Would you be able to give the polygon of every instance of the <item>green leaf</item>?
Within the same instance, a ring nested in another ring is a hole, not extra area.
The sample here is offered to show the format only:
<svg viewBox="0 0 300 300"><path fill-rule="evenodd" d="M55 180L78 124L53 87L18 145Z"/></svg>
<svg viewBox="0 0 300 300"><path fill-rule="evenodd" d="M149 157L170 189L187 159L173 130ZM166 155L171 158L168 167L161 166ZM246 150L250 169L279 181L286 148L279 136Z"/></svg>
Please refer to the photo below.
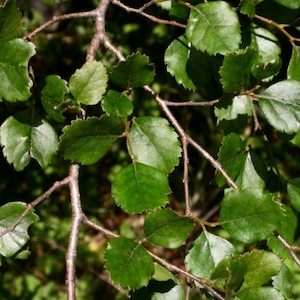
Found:
<svg viewBox="0 0 300 300"><path fill-rule="evenodd" d="M25 101L29 98L31 94L30 90L32 83L27 71L29 59L35 54L34 45L21 39L15 39L5 43L0 43L0 83L1 81L0 90L0 99L3 98L10 102Z"/></svg>
<svg viewBox="0 0 300 300"><path fill-rule="evenodd" d="M145 85L149 84L154 80L155 70L154 65L150 63L148 57L139 53L135 53L127 57L125 61L119 62L113 69L110 75L110 79L117 85L127 89L131 87L141 87Z"/></svg>
<svg viewBox="0 0 300 300"><path fill-rule="evenodd" d="M129 239L121 237L119 238L113 239L109 242L104 256L106 261L105 266L108 271L109 271L111 280L124 288L137 289L142 287L148 284L149 278L154 274L154 268L152 259L141 244L139 244Z"/></svg>
<svg viewBox="0 0 300 300"><path fill-rule="evenodd" d="M270 193L264 192L260 189L253 188L243 189L245 190L234 190L226 193L222 202L219 221L226 230L236 239L244 243L248 243L249 244L260 240L267 239L275 231L279 228L284 217L284 211L281 207L280 203L274 200L274 196Z"/></svg>
<svg viewBox="0 0 300 300"><path fill-rule="evenodd" d="M255 15L256 10L255 7L255 0L242 0L239 9L241 13L247 15L251 20Z"/></svg>
<svg viewBox="0 0 300 300"><path fill-rule="evenodd" d="M64 152L64 158L80 163L88 165L97 162L102 157L103 157L115 141L117 139L122 135L122 127L119 118L115 116L109 117L103 114L101 118L91 117L84 120L79 119L72 122L70 126L65 126L63 129L63 134L61 137L60 150Z"/></svg>
<svg viewBox="0 0 300 300"><path fill-rule="evenodd" d="M268 122L278 131L285 132L290 134L295 133L300 129L300 82L293 80L285 80L276 83L272 85L260 94L258 95L259 101L260 106L265 115Z"/></svg>
<svg viewBox="0 0 300 300"><path fill-rule="evenodd" d="M29 226L34 222L38 221L39 217L31 211L22 219L22 220L16 227L14 230L7 233L0 237L0 254L6 257L13 257L22 259L27 258L29 252L23 248L29 240L29 236L27 231ZM26 208L26 203L20 202L10 202L0 207L0 232L2 232L14 224L17 219L19 218Z"/></svg>
<svg viewBox="0 0 300 300"><path fill-rule="evenodd" d="M193 228L193 220L187 217L182 217L180 216L169 208L164 209L157 209L147 214L144 225L144 230L147 240L154 244L167 248L175 249L181 246L186 240L190 232Z"/></svg>
<svg viewBox="0 0 300 300"><path fill-rule="evenodd" d="M191 9L191 13L188 22L186 30L187 37L188 39L196 49L207 52L212 55L219 53L224 55L232 51L238 50L241 39L238 17L229 4L223 1L216 1L212 2L208 2L197 5Z"/></svg>
<svg viewBox="0 0 300 300"><path fill-rule="evenodd" d="M154 263L154 273L152 277L153 280L160 281L167 281L174 278L174 275L164 267L159 264L155 262Z"/></svg>
<svg viewBox="0 0 300 300"><path fill-rule="evenodd" d="M220 70L221 79L220 81L222 85L225 92L231 93L235 93L248 90L255 85L255 81L252 75L251 70L252 66L257 58L257 54L254 50L250 48L246 48L235 53L231 53L227 55L224 59L223 64Z"/></svg>
<svg viewBox="0 0 300 300"><path fill-rule="evenodd" d="M102 107L105 112L109 115L111 114L115 114L121 117L123 117L130 116L132 113L134 108L132 103L125 95L118 92L117 91L109 90L106 94L103 101L102 102Z"/></svg>
<svg viewBox="0 0 300 300"><path fill-rule="evenodd" d="M36 113L34 113L30 110L26 110L9 117L1 126L1 131L0 135L1 141L1 145L4 147L3 152L9 163L13 163L14 167L17 171L23 170L29 163L31 157L37 160L40 165L44 168L50 163L51 159L56 152L58 147L58 140L57 135L53 127Z"/></svg>
<svg viewBox="0 0 300 300"><path fill-rule="evenodd" d="M300 178L296 178L291 180L290 180L287 185L287 190L289 198L294 208L299 212L300 212Z"/></svg>
<svg viewBox="0 0 300 300"><path fill-rule="evenodd" d="M294 10L300 8L300 1L298 0L273 0L275 1L281 5Z"/></svg>
<svg viewBox="0 0 300 300"><path fill-rule="evenodd" d="M193 275L203 278L210 279L213 273L218 265L222 260L230 257L237 254L237 251L231 243L224 239L215 235L211 234L204 230L199 237L195 240L190 249L185 259L187 268Z"/></svg>
<svg viewBox="0 0 300 300"><path fill-rule="evenodd" d="M163 172L150 166L144 165L140 163L135 163L124 168L117 174L112 186L112 194L115 198L116 203L121 206L122 209L130 214L139 213L163 206L168 202L168 198L166 195L170 193L167 177Z"/></svg>
<svg viewBox="0 0 300 300"><path fill-rule="evenodd" d="M133 120L129 135L127 142L129 151L133 156L135 161L158 169L166 173L170 173L179 162L179 158L181 154L181 148L179 144L178 136L170 125L166 119L157 117L140 117Z"/></svg>
<svg viewBox="0 0 300 300"><path fill-rule="evenodd" d="M236 294L236 299L243 300L255 299L264 300L276 299L277 300L286 300L286 298L280 292L273 288L269 287L260 287L258 288L248 288L241 291Z"/></svg>
<svg viewBox="0 0 300 300"><path fill-rule="evenodd" d="M240 258L240 256L236 256L238 257L234 257L230 262L230 266L229 264L228 269L230 273L227 283L227 287L229 290L229 292L234 291L234 292L238 291L241 287L244 281L244 278L247 272L247 265L245 261Z"/></svg>
<svg viewBox="0 0 300 300"><path fill-rule="evenodd" d="M107 85L108 77L106 69L100 61L95 61L91 62L87 62L71 76L69 83L69 87L70 91L76 100L81 103L87 105L94 105L98 103L102 100L102 97L106 90Z"/></svg>
<svg viewBox="0 0 300 300"><path fill-rule="evenodd" d="M300 81L300 47L296 45L293 45L292 55L289 64L287 72L287 78L291 80L295 80Z"/></svg>
<svg viewBox="0 0 300 300"><path fill-rule="evenodd" d="M11 1L6 1L4 6L0 8L0 45L1 45L11 40L22 37L25 32L25 28L23 23L22 20L22 16L17 6L17 1L15 0L9 0Z"/></svg>
<svg viewBox="0 0 300 300"><path fill-rule="evenodd" d="M49 115L55 120L59 122L64 122L64 118L61 114L66 111L67 105L64 101L65 94L69 93L69 88L68 90L67 82L56 75L51 75L46 77L46 84L43 88L41 92L41 100L44 108Z"/></svg>
<svg viewBox="0 0 300 300"><path fill-rule="evenodd" d="M273 287L279 291L284 295L286 299L291 299L292 289L292 276L291 272L288 267L284 264L283 265L282 263L280 272L276 275L272 277L272 283Z"/></svg>

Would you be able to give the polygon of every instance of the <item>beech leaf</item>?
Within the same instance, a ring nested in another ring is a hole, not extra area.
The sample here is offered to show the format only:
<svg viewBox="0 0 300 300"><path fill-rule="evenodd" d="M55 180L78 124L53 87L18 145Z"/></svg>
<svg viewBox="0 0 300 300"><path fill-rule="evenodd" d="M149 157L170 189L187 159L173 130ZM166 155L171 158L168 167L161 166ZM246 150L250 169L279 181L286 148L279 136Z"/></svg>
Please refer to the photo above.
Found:
<svg viewBox="0 0 300 300"><path fill-rule="evenodd" d="M287 77L288 79L300 81L300 47L296 45L293 45L292 55L290 60L287 72Z"/></svg>
<svg viewBox="0 0 300 300"><path fill-rule="evenodd" d="M299 212L300 212L300 178L296 178L291 180L288 182L287 188L289 199L290 200L293 207Z"/></svg>

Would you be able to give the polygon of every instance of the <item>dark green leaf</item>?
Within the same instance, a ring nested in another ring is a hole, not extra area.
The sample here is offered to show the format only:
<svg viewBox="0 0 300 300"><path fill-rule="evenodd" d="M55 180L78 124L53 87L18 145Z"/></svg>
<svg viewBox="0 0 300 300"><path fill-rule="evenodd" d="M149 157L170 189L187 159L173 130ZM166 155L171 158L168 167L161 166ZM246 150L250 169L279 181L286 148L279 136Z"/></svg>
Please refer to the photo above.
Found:
<svg viewBox="0 0 300 300"><path fill-rule="evenodd" d="M134 119L131 126L127 143L129 151L133 156L135 161L158 169L166 173L170 173L179 162L179 158L181 153L181 148L179 144L178 136L170 125L166 119L157 117L142 117Z"/></svg>
<svg viewBox="0 0 300 300"><path fill-rule="evenodd" d="M102 100L102 97L106 90L108 78L107 74L106 69L100 61L94 61L86 63L71 76L69 83L69 87L70 91L76 100L81 103L87 105L94 105L98 103Z"/></svg>
<svg viewBox="0 0 300 300"><path fill-rule="evenodd" d="M174 249L180 247L186 240L190 232L193 228L193 223L192 219L185 217L180 216L169 208L164 209L158 209L154 211L149 213L146 217L144 225L144 230L147 240L154 244L168 248Z"/></svg>
<svg viewBox="0 0 300 300"><path fill-rule="evenodd" d="M280 272L275 276L272 277L272 284L274 288L275 288L283 294L286 298L287 299L291 299L292 289L292 275L288 267L284 264L282 264Z"/></svg>
<svg viewBox="0 0 300 300"><path fill-rule="evenodd" d="M210 2L202 3L192 8L188 23L186 30L187 37L194 47L202 51L206 51L210 54L214 55L217 53L224 54L238 50L241 39L238 17L229 4L223 1Z"/></svg>
<svg viewBox="0 0 300 300"><path fill-rule="evenodd" d="M238 291L241 287L244 281L244 278L247 272L247 265L245 261L238 256L234 258L230 261L230 265L228 267L230 274L229 279L228 277L227 287L230 291L234 291L234 292Z"/></svg>
<svg viewBox="0 0 300 300"><path fill-rule="evenodd" d="M211 234L204 230L201 234L194 242L186 257L186 262L188 270L194 275L203 278L210 279L213 273L218 265L223 259L228 258L238 253L237 252L233 245L226 240L222 238L215 235Z"/></svg>
<svg viewBox="0 0 300 300"><path fill-rule="evenodd" d="M277 300L286 300L286 298L280 292L273 288L269 287L260 287L258 288L248 288L241 291L236 294L236 299L243 300L255 299L264 300L276 299Z"/></svg>
<svg viewBox="0 0 300 300"><path fill-rule="evenodd" d="M110 79L117 85L127 89L130 87L141 87L145 85L149 84L154 80L155 70L154 65L150 63L148 57L139 53L135 53L127 57L125 61L119 62L117 66L114 67L110 75Z"/></svg>
<svg viewBox="0 0 300 300"><path fill-rule="evenodd" d="M293 179L288 182L287 189L289 198L294 208L299 212L300 212L300 178L296 178L294 179Z"/></svg>
<svg viewBox="0 0 300 300"><path fill-rule="evenodd" d="M250 18L252 19L255 15L256 10L255 9L255 0L242 0L239 8L241 13L246 15Z"/></svg>
<svg viewBox="0 0 300 300"><path fill-rule="evenodd" d="M64 158L67 159L84 164L92 164L99 160L107 152L117 138L118 139L122 133L122 127L119 118L115 116L109 117L104 114L101 118L91 117L84 120L77 120L72 122L70 126L64 127L62 137L61 135L60 150L64 152Z"/></svg>
<svg viewBox="0 0 300 300"><path fill-rule="evenodd" d="M14 167L17 171L23 170L28 164L31 157L37 160L40 165L44 168L50 163L52 156L56 153L58 145L58 139L55 131L50 124L40 117L38 114L34 113L30 110L26 110L10 117L2 124L0 138L1 136L1 145L4 147L3 152L9 163L13 163Z"/></svg>
<svg viewBox="0 0 300 300"><path fill-rule="evenodd" d="M31 211L30 213L25 216L15 229L3 235L0 239L0 254L6 257L12 257L24 259L30 254L26 249L21 249L25 246L29 239L29 236L27 231L29 226L34 222L38 221L39 217ZM26 203L20 202L10 202L0 207L0 232L2 232L14 224L17 219L19 218L26 208Z"/></svg>
<svg viewBox="0 0 300 300"><path fill-rule="evenodd" d="M111 90L109 90L105 96L103 101L102 102L102 107L105 112L109 115L111 114L115 114L121 117L125 117L131 115L133 111L133 105L132 103L125 95L115 91Z"/></svg>
<svg viewBox="0 0 300 300"><path fill-rule="evenodd" d="M5 2L5 6L4 7L0 7L0 45L1 45L11 40L22 37L22 36L25 32L25 28L23 23L22 20L22 16L17 7L17 1L13 0L10 0Z"/></svg>
<svg viewBox="0 0 300 300"><path fill-rule="evenodd" d="M105 261L106 259L105 268L109 271L112 281L124 288L137 289L147 285L150 277L154 274L154 268L152 259L141 244L139 244L129 239L121 237L121 238L112 239L109 243L106 250L105 255Z"/></svg>
<svg viewBox="0 0 300 300"><path fill-rule="evenodd" d="M288 69L287 72L287 77L288 79L300 81L300 47L296 45L293 45L293 49L291 59L289 63Z"/></svg>
<svg viewBox="0 0 300 300"><path fill-rule="evenodd" d="M234 190L225 194L221 208L219 221L226 230L236 239L245 243L252 243L263 239L267 239L271 234L279 228L284 217L285 212L277 201L275 201L273 195L253 187L242 190Z"/></svg>
<svg viewBox="0 0 300 300"><path fill-rule="evenodd" d="M131 214L144 212L164 205L168 202L168 198L166 195L170 193L170 191L166 174L161 171L150 166L144 165L140 163L135 163L121 170L117 175L112 185L112 193L118 206L119 204L123 210Z"/></svg>
<svg viewBox="0 0 300 300"><path fill-rule="evenodd" d="M35 54L34 45L21 39L17 39L4 43L0 43L0 83L1 81L0 90L0 99L3 98L9 102L24 101L28 99L31 94L30 90L32 83L27 71L29 59Z"/></svg>
<svg viewBox="0 0 300 300"><path fill-rule="evenodd" d="M64 122L64 118L61 114L67 109L67 105L64 101L64 95L68 93L69 91L67 84L68 83L56 75L51 75L46 77L46 84L41 92L41 100L44 108L49 115L55 120L59 122Z"/></svg>
<svg viewBox="0 0 300 300"><path fill-rule="evenodd" d="M300 1L298 0L274 0L281 5L294 10L299 8L300 6Z"/></svg>
<svg viewBox="0 0 300 300"><path fill-rule="evenodd" d="M274 84L267 88L265 91L258 95L259 99L259 103L261 108L265 115L267 120L273 127L279 131L288 133L292 134L297 132L300 128L300 82L293 80L285 80Z"/></svg>

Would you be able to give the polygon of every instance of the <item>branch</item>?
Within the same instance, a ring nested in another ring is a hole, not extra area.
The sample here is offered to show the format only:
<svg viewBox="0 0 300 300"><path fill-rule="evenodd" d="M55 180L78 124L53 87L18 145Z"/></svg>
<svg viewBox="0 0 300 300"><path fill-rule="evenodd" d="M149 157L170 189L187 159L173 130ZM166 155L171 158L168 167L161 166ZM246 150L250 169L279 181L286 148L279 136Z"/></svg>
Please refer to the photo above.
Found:
<svg viewBox="0 0 300 300"><path fill-rule="evenodd" d="M165 103L169 106L178 106L176 107L185 106L212 106L220 102L220 99L217 99L215 100L203 102L193 102L195 101L180 102L166 101L165 99Z"/></svg>

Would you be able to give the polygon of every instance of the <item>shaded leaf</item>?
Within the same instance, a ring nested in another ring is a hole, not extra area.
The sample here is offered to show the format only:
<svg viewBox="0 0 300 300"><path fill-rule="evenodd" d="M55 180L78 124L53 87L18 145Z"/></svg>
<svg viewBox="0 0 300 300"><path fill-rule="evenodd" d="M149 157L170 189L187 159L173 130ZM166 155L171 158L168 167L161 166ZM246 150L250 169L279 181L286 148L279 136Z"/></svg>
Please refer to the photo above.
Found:
<svg viewBox="0 0 300 300"><path fill-rule="evenodd" d="M283 265L282 263L280 272L276 275L272 277L272 286L282 293L286 298L287 299L291 299L292 289L292 276L291 272L288 267L284 264Z"/></svg>
<svg viewBox="0 0 300 300"><path fill-rule="evenodd" d="M0 97L10 102L23 101L27 100L31 94L30 90L32 83L27 71L29 59L35 54L34 45L21 39L15 39L5 43L0 43L0 83L1 81L0 90Z"/></svg>
<svg viewBox="0 0 300 300"><path fill-rule="evenodd" d="M154 65L150 63L148 57L139 53L135 53L127 57L125 61L119 62L113 69L110 75L110 79L117 85L127 89L130 87L141 87L145 85L149 84L154 80L155 70Z"/></svg>
<svg viewBox="0 0 300 300"><path fill-rule="evenodd" d="M293 45L292 55L290 60L287 72L287 77L288 79L300 81L300 47L296 45Z"/></svg>
<svg viewBox="0 0 300 300"><path fill-rule="evenodd" d="M38 221L39 217L31 211L30 213L26 215L13 231L7 233L0 237L0 254L6 257L13 257L23 259L28 257L29 253L26 249L21 249L25 246L29 239L29 236L27 231L29 226L34 222ZM10 202L0 207L0 232L2 232L14 224L17 219L19 218L26 208L26 203L20 202Z"/></svg>
<svg viewBox="0 0 300 300"><path fill-rule="evenodd" d="M264 300L276 299L277 300L286 300L286 298L280 292L273 288L269 287L260 287L258 288L248 288L241 291L236 294L236 299L243 300L255 299Z"/></svg>
<svg viewBox="0 0 300 300"><path fill-rule="evenodd" d="M300 178L296 178L291 180L290 180L287 185L287 190L289 198L294 208L299 212L300 212Z"/></svg>
<svg viewBox="0 0 300 300"><path fill-rule="evenodd" d="M30 110L24 111L14 115L5 120L1 127L1 145L4 147L3 150L4 155L9 163L13 163L14 167L17 171L23 170L29 163L31 157L37 160L40 165L44 168L50 163L51 159L56 152L58 147L58 140L57 135L53 127L36 113L34 113Z"/></svg>
<svg viewBox="0 0 300 300"><path fill-rule="evenodd" d="M247 272L247 266L246 261L242 260L239 256L234 258L230 261L230 266L229 264L228 269L230 273L230 275L227 282L227 287L231 293L231 291L237 292L240 289L244 281L244 278Z"/></svg>
<svg viewBox="0 0 300 300"><path fill-rule="evenodd" d="M103 114L101 118L91 117L84 120L79 119L72 122L70 126L65 126L63 129L63 134L61 137L60 150L64 152L64 158L88 165L94 163L104 156L116 139L120 137L122 133L122 127L119 118L115 116L109 117Z"/></svg>
<svg viewBox="0 0 300 300"><path fill-rule="evenodd" d="M194 47L202 51L206 51L210 54L214 55L218 53L225 55L238 49L241 39L238 17L237 15L227 2L220 1L216 1L212 2L208 2L197 5L191 9L191 11L186 30L187 37Z"/></svg>
<svg viewBox="0 0 300 300"><path fill-rule="evenodd" d="M274 0L281 5L294 10L299 8L300 6L300 1L298 0Z"/></svg>
<svg viewBox="0 0 300 300"><path fill-rule="evenodd" d="M226 193L222 202L219 221L226 230L236 239L245 243L252 243L263 239L267 239L271 234L279 228L284 217L284 211L281 207L280 203L274 200L274 196L270 193L264 192L260 189L253 188L243 189L245 190L234 190Z"/></svg>
<svg viewBox="0 0 300 300"><path fill-rule="evenodd" d="M124 288L135 289L140 288L148 284L149 278L154 274L154 268L152 259L141 244L139 244L131 240L126 238L121 237L119 238L113 239L109 242L104 256L106 261L105 266L108 271L109 271L111 280Z"/></svg>
<svg viewBox="0 0 300 300"><path fill-rule="evenodd" d="M255 0L242 0L239 9L241 13L246 15L250 18L253 18L255 15L256 10L255 7Z"/></svg>
<svg viewBox="0 0 300 300"><path fill-rule="evenodd" d="M69 83L69 87L70 91L76 100L81 103L87 105L94 105L98 103L102 100L102 97L106 90L107 86L108 77L106 69L100 61L95 61L91 62L87 62L71 76Z"/></svg>
<svg viewBox="0 0 300 300"><path fill-rule="evenodd" d="M111 114L115 114L121 117L130 116L132 113L134 108L132 103L125 95L115 91L111 90L109 90L106 94L103 101L102 102L102 107L105 112L109 115Z"/></svg>
<svg viewBox="0 0 300 300"><path fill-rule="evenodd" d="M140 163L135 163L124 168L117 174L112 186L112 194L115 198L116 204L121 206L122 209L130 214L139 213L163 206L168 202L168 198L166 195L170 193L170 190L168 184L168 180L165 174L161 171L150 166L144 165Z"/></svg>
<svg viewBox="0 0 300 300"><path fill-rule="evenodd" d="M64 101L64 95L68 93L69 91L67 84L67 82L56 75L51 75L46 77L46 84L41 92L41 100L44 108L49 115L55 120L59 122L64 122L64 118L61 114L66 111L67 105Z"/></svg>
<svg viewBox="0 0 300 300"><path fill-rule="evenodd" d="M296 133L300 128L300 82L293 80L285 80L276 83L267 88L267 89L257 96L259 97L259 103L261 108L265 115L267 120L273 127L279 131L289 133Z"/></svg>
<svg viewBox="0 0 300 300"><path fill-rule="evenodd" d="M129 152L132 152L135 161L158 169L166 173L170 173L179 162L179 158L181 154L181 149L177 135L166 119L157 117L152 117L147 117L134 118L129 133L128 141L127 141Z"/></svg>
<svg viewBox="0 0 300 300"><path fill-rule="evenodd" d="M147 240L154 244L168 248L174 249L180 247L186 240L190 232L193 228L193 221L191 218L179 216L176 212L172 211L169 207L165 209L158 209L152 212L149 212L145 220L144 226L144 230Z"/></svg>

